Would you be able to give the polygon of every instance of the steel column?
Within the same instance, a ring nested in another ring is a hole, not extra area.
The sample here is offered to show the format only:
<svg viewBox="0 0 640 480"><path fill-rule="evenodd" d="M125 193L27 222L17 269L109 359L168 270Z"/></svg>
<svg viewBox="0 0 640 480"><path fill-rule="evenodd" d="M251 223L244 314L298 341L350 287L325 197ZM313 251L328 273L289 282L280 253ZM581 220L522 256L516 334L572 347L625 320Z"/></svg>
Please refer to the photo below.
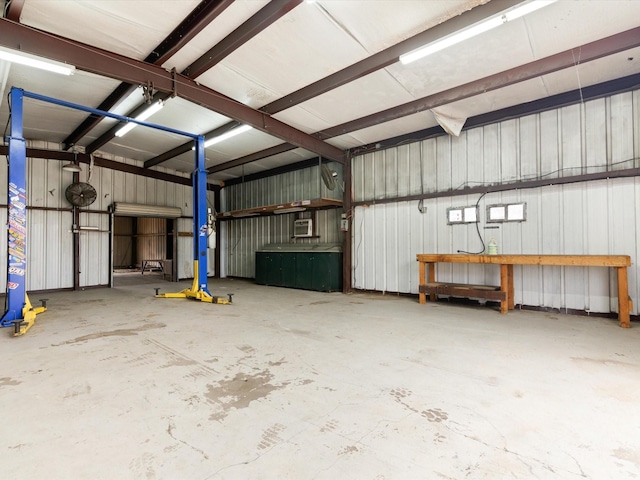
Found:
<svg viewBox="0 0 640 480"><path fill-rule="evenodd" d="M27 227L26 214L27 191L26 186L26 143L23 137L23 112L24 92L14 87L10 90L11 114L11 123L9 140L8 183L8 231L7 254L7 307L0 321L1 327L15 326L15 335L22 335L34 324L36 314L44 311L45 307L32 308L26 292Z"/></svg>
<svg viewBox="0 0 640 480"><path fill-rule="evenodd" d="M207 172L205 168L204 143L205 141L204 136L198 136L195 142L195 156L196 168L193 174L193 202L194 224L194 262L197 262L197 273L194 271L194 279L197 274L198 284L198 290L203 291L210 295L208 288L207 271L208 267L207 254L207 242L208 236L206 186L206 182Z"/></svg>
<svg viewBox="0 0 640 480"><path fill-rule="evenodd" d="M3 327L11 326L14 321L22 318L22 312L25 302L25 294L26 246L27 242L26 233L26 143L23 137L23 94L21 90L12 88L10 93L11 105L11 122L9 139L8 186L8 244L7 309L1 321Z"/></svg>

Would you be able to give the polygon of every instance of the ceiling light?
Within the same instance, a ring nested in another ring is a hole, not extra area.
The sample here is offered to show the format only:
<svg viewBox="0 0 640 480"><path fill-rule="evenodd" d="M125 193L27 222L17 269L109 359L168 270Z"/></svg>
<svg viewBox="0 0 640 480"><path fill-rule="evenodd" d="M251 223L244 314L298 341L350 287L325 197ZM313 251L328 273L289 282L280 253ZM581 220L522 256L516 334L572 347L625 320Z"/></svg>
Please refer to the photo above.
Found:
<svg viewBox="0 0 640 480"><path fill-rule="evenodd" d="M26 53L2 47L0 47L0 60L3 60L28 66L64 75L72 75L75 70L75 66L47 59Z"/></svg>
<svg viewBox="0 0 640 480"><path fill-rule="evenodd" d="M71 172L78 173L82 171L81 167L77 164L70 162L70 163L63 165L62 168L63 170Z"/></svg>
<svg viewBox="0 0 640 480"><path fill-rule="evenodd" d="M160 100L150 105L147 109L146 109L134 118L135 120L140 121L144 121L163 108L164 104L163 100ZM122 137L138 125L133 122L129 122L117 131L116 130L115 136Z"/></svg>
<svg viewBox="0 0 640 480"><path fill-rule="evenodd" d="M252 129L253 127L246 125L242 125L231 130L221 135L217 136L205 141L204 146L205 148L221 142L228 139L247 131Z"/></svg>
<svg viewBox="0 0 640 480"><path fill-rule="evenodd" d="M493 17L487 19L470 27L423 46L417 49L402 55L399 57L401 64L407 64L447 48L493 29L505 23L516 19L533 12L555 2L556 0L532 0L521 5L505 11Z"/></svg>
<svg viewBox="0 0 640 480"><path fill-rule="evenodd" d="M65 171L76 173L78 173L82 171L82 170L79 164L77 154L78 156L78 151L73 151L74 159L74 160L68 163L63 165L62 168Z"/></svg>

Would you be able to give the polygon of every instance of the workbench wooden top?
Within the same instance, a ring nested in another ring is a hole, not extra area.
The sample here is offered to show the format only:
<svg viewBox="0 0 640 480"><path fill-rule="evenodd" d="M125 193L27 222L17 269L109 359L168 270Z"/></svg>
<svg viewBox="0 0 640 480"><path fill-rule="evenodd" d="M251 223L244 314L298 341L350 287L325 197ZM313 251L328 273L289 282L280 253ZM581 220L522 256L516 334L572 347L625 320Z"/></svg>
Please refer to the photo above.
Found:
<svg viewBox="0 0 640 480"><path fill-rule="evenodd" d="M440 262L449 263L474 263L508 265L544 265L567 266L590 266L613 267L627 267L631 265L631 261L630 256L626 255L542 255L520 254L477 255L469 254L417 254L417 261L427 263L436 263Z"/></svg>

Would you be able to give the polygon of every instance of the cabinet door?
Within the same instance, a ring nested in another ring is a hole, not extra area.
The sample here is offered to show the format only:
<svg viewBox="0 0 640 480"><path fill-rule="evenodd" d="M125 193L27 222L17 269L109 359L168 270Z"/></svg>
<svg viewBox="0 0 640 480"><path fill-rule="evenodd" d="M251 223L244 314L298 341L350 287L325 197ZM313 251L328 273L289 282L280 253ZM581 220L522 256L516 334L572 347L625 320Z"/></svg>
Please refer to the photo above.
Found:
<svg viewBox="0 0 640 480"><path fill-rule="evenodd" d="M322 291L338 291L342 289L342 254L336 253L319 253L315 255L312 289Z"/></svg>
<svg viewBox="0 0 640 480"><path fill-rule="evenodd" d="M256 283L264 285L268 285L268 274L270 267L271 259L268 252L256 252L256 260L255 279Z"/></svg>
<svg viewBox="0 0 640 480"><path fill-rule="evenodd" d="M295 288L308 289L313 289L314 265L314 254L304 252L296 253L296 281Z"/></svg>
<svg viewBox="0 0 640 480"><path fill-rule="evenodd" d="M297 263L297 253L282 253L281 256L280 268L281 270L281 286L293 288L297 287L296 286L296 281L297 271L296 267Z"/></svg>

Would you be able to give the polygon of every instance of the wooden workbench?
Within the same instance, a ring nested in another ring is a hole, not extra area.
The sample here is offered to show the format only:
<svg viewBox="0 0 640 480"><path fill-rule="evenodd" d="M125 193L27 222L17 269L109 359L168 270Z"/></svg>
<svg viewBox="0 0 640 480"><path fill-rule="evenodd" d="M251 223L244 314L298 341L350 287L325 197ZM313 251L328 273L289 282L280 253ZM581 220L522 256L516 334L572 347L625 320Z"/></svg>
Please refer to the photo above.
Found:
<svg viewBox="0 0 640 480"><path fill-rule="evenodd" d="M513 265L569 266L592 267L605 267L616 268L618 283L618 314L621 327L630 328L630 302L628 291L627 267L631 265L630 256L620 255L477 255L455 254L417 254L419 265L419 300L422 305L425 301L428 293L431 301L435 301L437 293L476 298L499 299L501 307L501 313L506 314L508 310L514 308L514 288ZM436 283L435 274L435 263L495 264L500 266L500 286L465 285Z"/></svg>

